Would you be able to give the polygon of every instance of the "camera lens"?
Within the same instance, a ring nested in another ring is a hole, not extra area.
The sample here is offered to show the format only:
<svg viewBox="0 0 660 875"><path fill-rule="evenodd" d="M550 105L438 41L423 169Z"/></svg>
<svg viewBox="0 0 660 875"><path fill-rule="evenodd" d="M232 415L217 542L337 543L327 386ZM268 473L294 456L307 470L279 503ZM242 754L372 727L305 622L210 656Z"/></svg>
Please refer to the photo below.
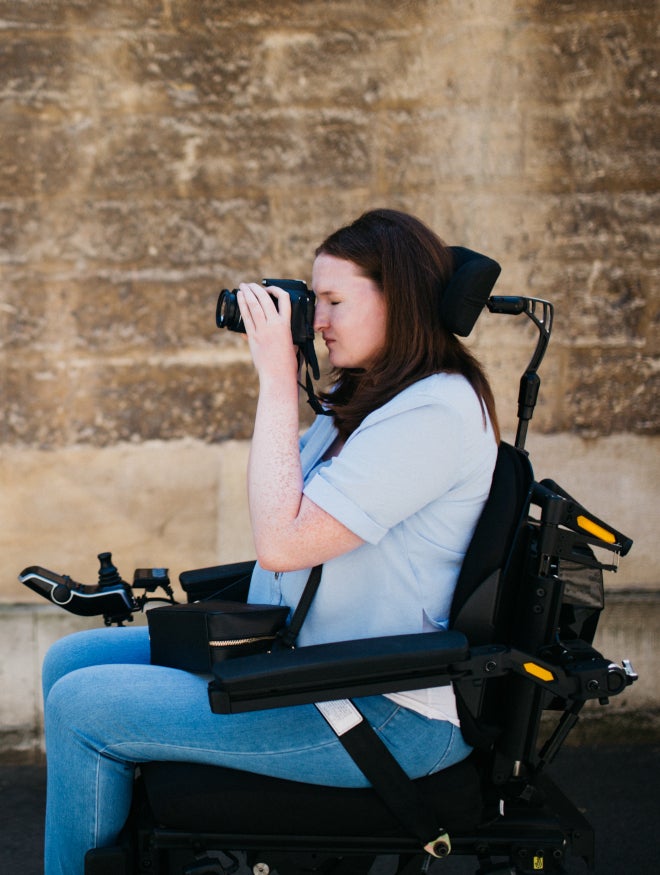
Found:
<svg viewBox="0 0 660 875"><path fill-rule="evenodd" d="M217 312L217 321L218 327L225 327L228 316L228 310L230 306L227 299L229 292L225 291L220 294Z"/></svg>
<svg viewBox="0 0 660 875"><path fill-rule="evenodd" d="M216 323L219 328L227 328L234 331L243 332L245 331L237 301L236 294L236 290L232 291L225 289L219 294L216 311Z"/></svg>

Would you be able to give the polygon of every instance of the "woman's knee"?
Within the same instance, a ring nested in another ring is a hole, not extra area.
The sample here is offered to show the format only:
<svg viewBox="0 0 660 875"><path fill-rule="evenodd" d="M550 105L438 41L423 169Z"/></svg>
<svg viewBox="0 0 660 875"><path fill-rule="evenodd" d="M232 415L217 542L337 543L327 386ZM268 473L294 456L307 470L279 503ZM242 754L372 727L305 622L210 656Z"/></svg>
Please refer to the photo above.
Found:
<svg viewBox="0 0 660 875"><path fill-rule="evenodd" d="M42 684L44 701L46 701L53 686L60 678L69 673L77 667L78 655L82 652L78 645L77 636L85 633L75 633L59 639L52 644L47 651L42 666Z"/></svg>
<svg viewBox="0 0 660 875"><path fill-rule="evenodd" d="M102 702L102 693L98 686L94 669L83 668L67 672L53 681L44 705L44 719L47 743L51 745L56 738L63 738L62 733L68 734L70 731L86 734L86 722Z"/></svg>
<svg viewBox="0 0 660 875"><path fill-rule="evenodd" d="M42 667L42 685L45 702L56 682L64 676L79 669L96 665L126 663L149 663L149 651L148 630L145 626L132 628L110 629L106 628L87 630L67 635L53 643L47 652Z"/></svg>
<svg viewBox="0 0 660 875"><path fill-rule="evenodd" d="M101 742L115 729L128 726L136 698L132 695L130 678L132 666L103 664L76 668L64 674L53 683L44 707L44 715L47 745L51 744L56 738L63 738L72 734L94 746L97 741Z"/></svg>

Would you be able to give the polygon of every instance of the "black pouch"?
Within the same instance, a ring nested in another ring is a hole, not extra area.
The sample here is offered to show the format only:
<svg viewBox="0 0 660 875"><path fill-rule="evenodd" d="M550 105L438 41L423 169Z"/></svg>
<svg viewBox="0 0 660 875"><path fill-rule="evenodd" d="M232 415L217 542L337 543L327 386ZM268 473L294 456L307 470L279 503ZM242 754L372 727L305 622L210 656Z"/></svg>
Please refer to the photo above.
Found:
<svg viewBox="0 0 660 875"><path fill-rule="evenodd" d="M226 600L211 600L183 605L168 605L147 611L151 653L151 663L198 673L211 673L214 664L231 657L248 655L270 650L278 636L278 632L284 628L289 612L289 607L243 603Z"/></svg>

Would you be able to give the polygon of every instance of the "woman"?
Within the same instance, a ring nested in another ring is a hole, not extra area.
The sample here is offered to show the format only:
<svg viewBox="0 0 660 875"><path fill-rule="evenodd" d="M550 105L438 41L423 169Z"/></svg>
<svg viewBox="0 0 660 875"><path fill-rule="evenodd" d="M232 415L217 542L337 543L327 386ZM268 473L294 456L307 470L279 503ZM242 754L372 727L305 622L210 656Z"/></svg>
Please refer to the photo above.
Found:
<svg viewBox="0 0 660 875"><path fill-rule="evenodd" d="M312 282L317 298L314 327L326 343L334 379L333 389L322 397L330 416L320 416L299 442L297 362L290 329L290 299L284 291L243 282L237 295L260 385L248 472L249 504L258 562L251 584L250 601L296 605L312 565L323 563L322 582L299 636L299 645L445 628L459 567L488 492L496 455L497 429L493 400L486 378L473 357L440 323L438 301L452 270L451 252L429 229L412 216L377 209L331 235L316 251ZM48 787L46 830L46 875L82 873L85 850L113 843L129 811L135 763L151 760L185 760L227 766L269 775L335 786L364 786L367 782L313 705L234 715L213 715L208 707L206 678L150 664L145 628L84 632L57 642L46 657L44 669ZM360 699L361 709L412 778L455 764L470 752L462 738L451 687Z"/></svg>

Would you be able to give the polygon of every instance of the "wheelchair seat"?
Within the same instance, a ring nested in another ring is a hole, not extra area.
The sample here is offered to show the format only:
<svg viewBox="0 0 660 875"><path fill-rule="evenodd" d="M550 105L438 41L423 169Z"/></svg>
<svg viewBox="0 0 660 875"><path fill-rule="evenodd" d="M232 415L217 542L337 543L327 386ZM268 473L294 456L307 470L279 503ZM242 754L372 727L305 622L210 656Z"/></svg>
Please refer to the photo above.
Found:
<svg viewBox="0 0 660 875"><path fill-rule="evenodd" d="M322 786L274 778L225 768L174 762L150 762L141 767L146 795L155 821L163 828L213 833L222 825L223 830L237 834L286 835L294 824L298 836L312 837L340 835L352 837L368 835L393 837L400 834L401 827L396 818L373 789L352 789ZM473 758L469 757L453 766L413 782L432 807L437 822L454 831L473 831L481 820L483 805L480 776Z"/></svg>

